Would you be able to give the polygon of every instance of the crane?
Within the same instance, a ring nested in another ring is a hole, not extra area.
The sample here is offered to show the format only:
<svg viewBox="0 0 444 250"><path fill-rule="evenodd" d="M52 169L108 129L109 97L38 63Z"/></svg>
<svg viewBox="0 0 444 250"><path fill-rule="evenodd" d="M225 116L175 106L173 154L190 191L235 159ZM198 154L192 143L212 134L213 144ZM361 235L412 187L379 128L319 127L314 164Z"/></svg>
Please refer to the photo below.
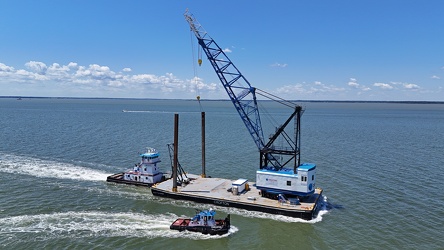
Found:
<svg viewBox="0 0 444 250"><path fill-rule="evenodd" d="M184 15L197 39L199 44L202 48L226 91L231 101L235 107L260 152L260 168L268 167L268 163L277 170L283 168L286 164L279 161L277 155L289 155L294 157L295 163L293 167L295 170L300 164L300 151L299 147L300 141L300 117L303 112L302 107L265 92L252 86L249 82L228 57L226 54L208 34L194 17L194 16L187 11ZM290 116L269 138L267 143L264 138L256 93L269 99L277 101L285 105L292 107L293 111ZM291 139L287 134L283 134L284 130L294 117L296 120L295 136ZM290 147L282 148L276 148L273 144L279 136L284 136L286 141Z"/></svg>
<svg viewBox="0 0 444 250"><path fill-rule="evenodd" d="M284 172L288 175L296 176L297 170L301 165L300 160L300 141L301 129L300 118L304 111L302 107L292 102L283 99L252 86L250 83L228 57L224 51L208 34L192 14L187 11L184 14L185 18L198 41L198 43L206 55L235 108L239 114L260 153L260 169L283 173ZM290 108L292 110L288 118L281 124L276 127L274 132L265 140L258 104L257 94L267 99L275 101ZM287 126L293 121L293 135L286 131ZM268 176L269 172L265 173L257 170L257 179L261 179L261 176ZM304 169L311 171L313 181L312 185L314 188L314 166ZM309 193L313 193L313 189L306 192L289 192L300 195L305 195ZM288 192L281 192L282 189L278 188L274 195L276 198L279 193L290 193ZM264 191L272 192L270 188L266 189L268 184L264 184ZM293 163L292 171L285 167ZM282 144L277 143L279 138ZM199 65L202 63L199 57Z"/></svg>

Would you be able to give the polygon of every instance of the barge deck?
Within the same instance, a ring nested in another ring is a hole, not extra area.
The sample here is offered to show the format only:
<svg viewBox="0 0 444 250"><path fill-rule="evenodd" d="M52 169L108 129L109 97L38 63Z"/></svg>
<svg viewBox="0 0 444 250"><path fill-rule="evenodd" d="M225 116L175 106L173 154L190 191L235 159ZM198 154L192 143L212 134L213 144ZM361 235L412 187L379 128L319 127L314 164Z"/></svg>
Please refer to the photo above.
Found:
<svg viewBox="0 0 444 250"><path fill-rule="evenodd" d="M231 191L234 180L218 178L204 178L197 175L187 174L190 179L190 183L184 186L177 185L177 192L173 192L173 180L170 179L154 185L151 188L152 194L157 196L182 200L188 200L200 203L213 204L218 206L231 207L282 215L310 220L316 217L320 207L320 198L322 195L322 189L316 188L315 193L297 204L270 199L261 196L260 191L256 187L255 183L249 182L247 190L234 195Z"/></svg>

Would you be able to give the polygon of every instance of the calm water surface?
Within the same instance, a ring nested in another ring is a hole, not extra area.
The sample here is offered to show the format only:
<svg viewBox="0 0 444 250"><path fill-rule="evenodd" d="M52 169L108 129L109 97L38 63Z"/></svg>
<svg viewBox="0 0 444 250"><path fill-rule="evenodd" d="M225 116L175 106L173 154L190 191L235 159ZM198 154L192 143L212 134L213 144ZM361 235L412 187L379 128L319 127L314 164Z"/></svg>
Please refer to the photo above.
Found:
<svg viewBox="0 0 444 250"><path fill-rule="evenodd" d="M149 146L158 149L162 158L162 168L169 169L169 158L166 144L173 141L174 113L180 114L179 155L181 164L188 172L200 173L200 108L195 101L174 100L76 99L25 99L20 101L13 99L0 99L0 245L2 249L161 249L243 249L247 248L260 249L282 248L291 249L443 249L442 228L444 221L444 175L442 169L444 161L444 104L349 103L301 103L306 109L302 119L302 161L317 163L317 186L324 188L324 207L317 218L307 222L298 219L236 209L215 207L220 217L231 214L233 227L229 234L224 236L210 236L169 230L170 223L178 216L192 216L195 208L207 209L206 205L153 197L149 189L106 183L106 176L129 168L139 161L138 152ZM201 106L206 113L207 174L231 179L244 178L254 181L258 160L257 149L230 101L204 101ZM266 110L286 116L285 111L271 105Z"/></svg>

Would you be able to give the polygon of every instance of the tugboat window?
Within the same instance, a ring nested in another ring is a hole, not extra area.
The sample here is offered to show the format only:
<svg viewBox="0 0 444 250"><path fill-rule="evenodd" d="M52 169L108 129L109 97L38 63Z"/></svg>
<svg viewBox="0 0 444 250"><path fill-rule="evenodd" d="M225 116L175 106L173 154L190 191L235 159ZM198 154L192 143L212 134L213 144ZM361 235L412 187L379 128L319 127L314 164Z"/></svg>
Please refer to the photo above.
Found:
<svg viewBox="0 0 444 250"><path fill-rule="evenodd" d="M291 181L287 181L287 186L291 186Z"/></svg>

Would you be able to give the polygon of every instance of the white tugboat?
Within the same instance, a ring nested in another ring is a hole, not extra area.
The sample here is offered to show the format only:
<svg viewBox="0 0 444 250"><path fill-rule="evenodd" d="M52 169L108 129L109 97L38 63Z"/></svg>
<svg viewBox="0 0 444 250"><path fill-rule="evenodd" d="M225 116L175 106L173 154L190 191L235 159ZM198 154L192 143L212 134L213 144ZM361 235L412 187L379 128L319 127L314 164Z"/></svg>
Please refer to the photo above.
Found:
<svg viewBox="0 0 444 250"><path fill-rule="evenodd" d="M145 153L140 154L141 158L141 163L135 164L134 168L129 170L125 172L115 174L107 177L107 181L110 182L129 184L136 185L147 186L151 186L155 184L165 180L166 178L163 172L161 172L159 167L157 164L161 162L158 151L156 149L148 147Z"/></svg>

